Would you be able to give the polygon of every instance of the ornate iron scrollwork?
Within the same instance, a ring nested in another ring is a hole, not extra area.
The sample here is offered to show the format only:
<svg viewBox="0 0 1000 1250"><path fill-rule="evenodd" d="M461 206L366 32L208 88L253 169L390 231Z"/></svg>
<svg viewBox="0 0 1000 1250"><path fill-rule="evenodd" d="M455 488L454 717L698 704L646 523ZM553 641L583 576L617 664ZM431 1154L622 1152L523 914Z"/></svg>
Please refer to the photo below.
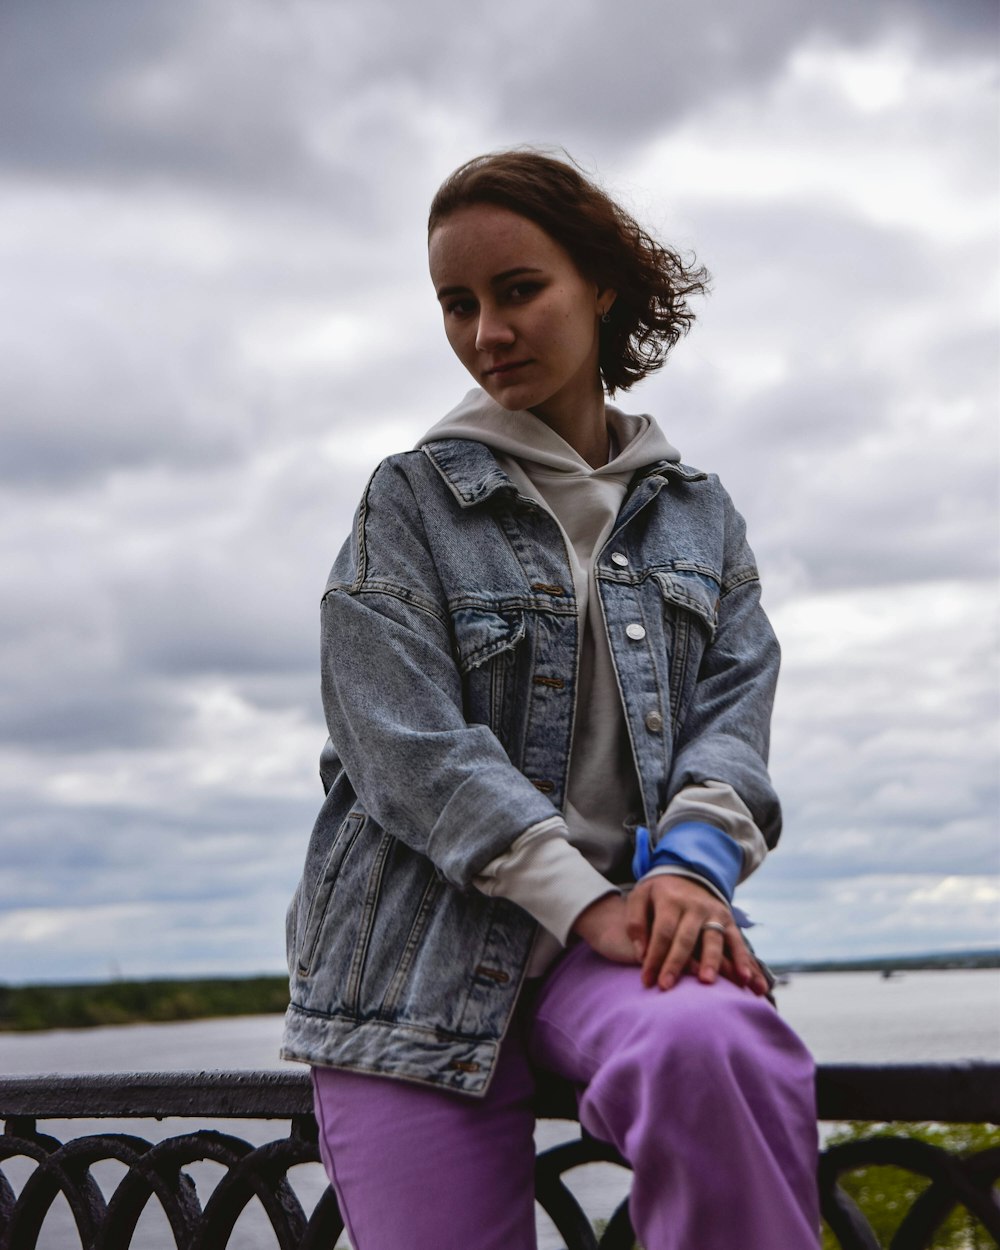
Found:
<svg viewBox="0 0 1000 1250"><path fill-rule="evenodd" d="M64 1144L22 1123L10 1122L0 1142L0 1247L4 1250L34 1250L52 1205L61 1194L66 1200L84 1250L127 1250L145 1207L154 1199L163 1211L177 1250L224 1250L241 1215L256 1198L269 1221L278 1250L330 1250L344 1228L332 1190L327 1189L308 1218L286 1174L294 1165L319 1161L315 1140L296 1134L255 1147L236 1136L212 1131L199 1131L171 1137L154 1144L135 1136L104 1134L81 1137ZM202 1161L221 1165L225 1170L203 1207L187 1168ZM127 1169L108 1200L90 1173L94 1165L111 1160ZM3 1164L20 1156L37 1164L17 1195L3 1172Z"/></svg>
<svg viewBox="0 0 1000 1250"><path fill-rule="evenodd" d="M309 1082L305 1073L136 1074L99 1078L55 1077L0 1080L0 1115L8 1118L0 1144L0 1250L34 1250L56 1202L63 1198L84 1250L139 1250L132 1240L144 1212L154 1203L160 1207L177 1250L240 1250L232 1236L243 1213L256 1203L270 1226L276 1250L330 1250L344 1229L334 1194L328 1187L307 1215L288 1173L295 1167L319 1161ZM819 1175L822 1212L844 1250L930 1250L936 1231L957 1204L968 1209L1000 1246L1000 1211L994 1186L1000 1175L1000 1146L963 1158L913 1138L876 1136L829 1147L821 1157ZM936 1065L931 1069L828 1067L819 1071L819 1114L826 1119L926 1119L995 1122L1000 1116L1000 1065ZM536 1160L536 1198L565 1242L566 1250L632 1250L634 1239L626 1202L621 1204L599 1237L563 1178L577 1167L597 1162L625 1163L610 1146L586 1136L546 1149ZM37 1120L94 1117L276 1119L292 1124L289 1135L255 1146L233 1134L206 1130L187 1132L152 1143L136 1135L113 1133L79 1136L64 1143L37 1129ZM881 1246L861 1212L840 1186L840 1177L859 1168L886 1165L903 1168L931 1182L905 1215L889 1248ZM571 1088L548 1087L537 1110L541 1117L573 1119L575 1104ZM223 1173L203 1203L190 1170L203 1161L219 1166ZM112 1160L123 1174L106 1194L92 1170ZM14 1162L31 1171L18 1190L4 1169Z"/></svg>

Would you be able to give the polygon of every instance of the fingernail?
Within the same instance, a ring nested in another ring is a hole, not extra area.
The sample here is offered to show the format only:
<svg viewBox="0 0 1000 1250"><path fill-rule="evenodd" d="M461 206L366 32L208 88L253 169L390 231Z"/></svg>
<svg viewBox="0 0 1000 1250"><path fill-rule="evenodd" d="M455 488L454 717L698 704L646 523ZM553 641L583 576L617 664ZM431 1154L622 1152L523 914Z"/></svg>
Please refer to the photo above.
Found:
<svg viewBox="0 0 1000 1250"><path fill-rule="evenodd" d="M675 977L671 974L667 974L659 983L662 990L666 991L672 988L675 983Z"/></svg>

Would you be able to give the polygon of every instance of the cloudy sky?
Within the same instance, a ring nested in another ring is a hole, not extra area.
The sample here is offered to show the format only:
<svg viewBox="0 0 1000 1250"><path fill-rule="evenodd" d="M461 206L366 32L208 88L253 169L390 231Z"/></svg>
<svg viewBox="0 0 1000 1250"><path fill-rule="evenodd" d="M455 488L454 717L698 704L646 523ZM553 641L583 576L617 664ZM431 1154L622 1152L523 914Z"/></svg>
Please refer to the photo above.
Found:
<svg viewBox="0 0 1000 1250"><path fill-rule="evenodd" d="M438 181L469 155L518 142L564 146L654 230L709 265L715 290L664 372L623 398L624 408L654 412L687 461L720 472L747 518L785 658L771 765L787 809L783 845L743 892L765 958L808 958L998 945L997 574L997 51L994 0L711 1L509 0L505 5L377 0L3 0L0 4L0 665L0 981L282 970L284 913L320 797L316 763L324 735L317 689L318 596L367 476L381 456L412 444L467 388L445 344L425 267L425 210Z"/></svg>

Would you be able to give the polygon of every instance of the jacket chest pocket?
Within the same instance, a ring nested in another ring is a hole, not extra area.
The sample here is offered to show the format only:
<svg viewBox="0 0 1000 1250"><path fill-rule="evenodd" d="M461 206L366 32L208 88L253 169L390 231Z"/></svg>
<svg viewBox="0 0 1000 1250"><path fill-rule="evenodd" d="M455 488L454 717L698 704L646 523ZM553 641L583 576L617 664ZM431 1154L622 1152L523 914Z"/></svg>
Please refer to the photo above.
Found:
<svg viewBox="0 0 1000 1250"><path fill-rule="evenodd" d="M462 680L464 716L468 723L488 725L503 742L510 724L510 709L508 705L515 683L516 651L526 634L526 625L523 612L515 610L503 612L484 607L471 607L453 610L452 618L455 658Z"/></svg>
<svg viewBox="0 0 1000 1250"><path fill-rule="evenodd" d="M686 569L682 566L653 574L662 596L669 651L670 709L675 731L681 724L696 683L702 656L714 637L718 621L720 585L716 578L702 569Z"/></svg>

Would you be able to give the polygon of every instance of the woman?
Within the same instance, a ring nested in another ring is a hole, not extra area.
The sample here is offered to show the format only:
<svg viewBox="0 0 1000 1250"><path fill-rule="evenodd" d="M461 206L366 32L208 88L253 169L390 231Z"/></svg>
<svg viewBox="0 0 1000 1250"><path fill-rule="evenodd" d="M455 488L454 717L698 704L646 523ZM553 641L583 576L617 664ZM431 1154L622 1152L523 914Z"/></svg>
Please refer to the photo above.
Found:
<svg viewBox="0 0 1000 1250"><path fill-rule="evenodd" d="M322 1154L356 1250L527 1250L534 1245L532 1101L536 1083L554 1071L580 1088L580 1121L633 1165L632 1220L645 1250L796 1250L817 1245L812 1061L767 1000L768 979L743 940L731 906L733 890L777 840L781 814L764 763L778 657L741 520L715 477L685 466L651 417L626 415L604 400L654 370L692 319L686 300L706 279L658 244L572 166L530 150L473 159L443 183L430 210L428 260L449 343L478 386L410 452L387 459L372 476L323 598L323 693L330 734L320 765L326 794L288 921L292 990L283 1054L312 1064Z"/></svg>

